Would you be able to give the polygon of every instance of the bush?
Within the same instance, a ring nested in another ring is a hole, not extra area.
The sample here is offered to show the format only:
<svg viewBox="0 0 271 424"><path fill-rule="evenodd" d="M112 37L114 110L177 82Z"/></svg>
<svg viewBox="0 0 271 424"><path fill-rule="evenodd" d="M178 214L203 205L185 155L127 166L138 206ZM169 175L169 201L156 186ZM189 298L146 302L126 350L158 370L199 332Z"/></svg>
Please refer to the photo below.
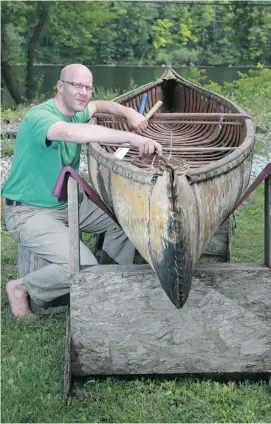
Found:
<svg viewBox="0 0 271 424"><path fill-rule="evenodd" d="M189 49L185 47L181 47L177 49L172 50L168 47L166 48L161 48L155 56L151 58L150 64L162 65L173 66L192 66L199 63L199 51L195 49Z"/></svg>
<svg viewBox="0 0 271 424"><path fill-rule="evenodd" d="M6 138L2 140L2 143L1 156L11 156L14 154L15 144L15 139L12 139Z"/></svg>
<svg viewBox="0 0 271 424"><path fill-rule="evenodd" d="M258 125L270 125L271 119L271 70L266 68L259 64L256 70L249 70L247 74L238 73L239 79L230 83L226 82L221 86L211 81L210 80L204 87L223 95L244 108L248 112L252 114Z"/></svg>

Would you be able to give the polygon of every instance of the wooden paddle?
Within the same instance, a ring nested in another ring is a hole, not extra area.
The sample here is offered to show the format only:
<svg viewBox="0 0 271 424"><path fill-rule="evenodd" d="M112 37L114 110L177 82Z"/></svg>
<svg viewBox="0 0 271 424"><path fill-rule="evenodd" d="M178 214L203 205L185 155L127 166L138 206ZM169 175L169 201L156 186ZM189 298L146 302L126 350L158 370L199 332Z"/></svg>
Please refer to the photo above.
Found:
<svg viewBox="0 0 271 424"><path fill-rule="evenodd" d="M163 103L160 99L150 110L146 115L145 117L145 121L148 121ZM119 159L123 159L126 155L130 149L131 148L125 148L124 147L117 149L117 150L114 154L115 157Z"/></svg>

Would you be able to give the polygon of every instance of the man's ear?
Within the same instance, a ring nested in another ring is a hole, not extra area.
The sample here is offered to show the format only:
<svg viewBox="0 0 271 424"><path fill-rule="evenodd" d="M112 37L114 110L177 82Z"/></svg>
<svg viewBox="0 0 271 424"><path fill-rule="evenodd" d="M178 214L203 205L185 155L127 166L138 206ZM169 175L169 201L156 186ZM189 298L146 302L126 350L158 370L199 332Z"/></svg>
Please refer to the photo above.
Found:
<svg viewBox="0 0 271 424"><path fill-rule="evenodd" d="M62 81L58 80L56 85L58 92L62 93L63 91L63 87L64 85Z"/></svg>

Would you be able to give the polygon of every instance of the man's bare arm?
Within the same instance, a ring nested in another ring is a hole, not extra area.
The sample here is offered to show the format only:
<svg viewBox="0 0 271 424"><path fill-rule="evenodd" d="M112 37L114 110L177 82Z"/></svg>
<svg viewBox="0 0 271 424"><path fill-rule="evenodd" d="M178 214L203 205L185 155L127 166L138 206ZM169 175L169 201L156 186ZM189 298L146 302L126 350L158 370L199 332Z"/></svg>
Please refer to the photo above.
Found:
<svg viewBox="0 0 271 424"><path fill-rule="evenodd" d="M121 145L128 142L130 145L139 149L139 155L150 154L157 152L160 156L162 153L162 146L153 140L131 132L121 131L108 128L92 124L67 123L59 121L51 126L47 134L47 140L57 140L65 142L72 142L80 144L96 142L117 144Z"/></svg>

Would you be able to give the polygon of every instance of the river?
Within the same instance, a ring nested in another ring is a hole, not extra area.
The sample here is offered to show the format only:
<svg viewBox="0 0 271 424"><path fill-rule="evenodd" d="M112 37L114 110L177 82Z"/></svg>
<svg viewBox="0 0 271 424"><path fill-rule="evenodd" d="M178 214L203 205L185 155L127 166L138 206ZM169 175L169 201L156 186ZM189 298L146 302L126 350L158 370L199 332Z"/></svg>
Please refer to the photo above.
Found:
<svg viewBox="0 0 271 424"><path fill-rule="evenodd" d="M101 90L111 90L115 93L121 93L127 91L132 80L138 86L158 79L166 69L166 67L155 66L151 67L141 66L97 66L87 65L92 71L94 79L94 86L98 88L97 93ZM40 87L36 94L43 95L47 98L51 97L55 91L54 86L59 77L60 71L64 65L34 65L34 76L39 82ZM197 69L205 69L207 78L220 84L224 82L230 82L238 78L238 72L247 73L250 68L242 67L208 66L210 67L197 67ZM191 76L194 68L188 67L173 67L181 75L188 80ZM12 101L6 90L3 95L5 104L11 107ZM17 73L20 79L23 79L25 71L18 66Z"/></svg>

